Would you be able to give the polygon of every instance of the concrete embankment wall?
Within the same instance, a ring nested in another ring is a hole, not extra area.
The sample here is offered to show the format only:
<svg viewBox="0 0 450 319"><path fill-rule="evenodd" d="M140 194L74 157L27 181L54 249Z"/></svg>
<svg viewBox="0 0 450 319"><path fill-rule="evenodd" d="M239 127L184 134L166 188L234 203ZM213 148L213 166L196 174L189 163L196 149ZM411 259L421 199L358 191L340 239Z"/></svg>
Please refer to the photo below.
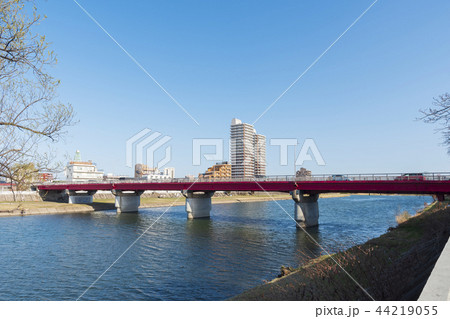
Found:
<svg viewBox="0 0 450 319"><path fill-rule="evenodd" d="M8 211L0 211L0 217L18 216L31 215L39 215L58 214L81 213L87 213L94 212L96 208L86 205L68 205L63 207L42 207L38 208L26 209L19 208Z"/></svg>
<svg viewBox="0 0 450 319"><path fill-rule="evenodd" d="M450 301L450 240L448 240L446 245L439 258L420 296L419 301Z"/></svg>
<svg viewBox="0 0 450 319"><path fill-rule="evenodd" d="M15 197L14 199L14 194L11 192L0 192L0 202L4 202L23 201L42 201L42 200L38 193L33 191L23 191L21 192L17 192L15 193Z"/></svg>

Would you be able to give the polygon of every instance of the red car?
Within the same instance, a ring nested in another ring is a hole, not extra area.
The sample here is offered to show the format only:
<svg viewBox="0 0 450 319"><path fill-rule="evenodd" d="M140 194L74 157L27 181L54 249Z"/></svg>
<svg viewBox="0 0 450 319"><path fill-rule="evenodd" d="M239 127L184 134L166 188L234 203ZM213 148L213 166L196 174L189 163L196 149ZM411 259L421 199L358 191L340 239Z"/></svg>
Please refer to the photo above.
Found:
<svg viewBox="0 0 450 319"><path fill-rule="evenodd" d="M395 178L395 180L404 181L421 181L425 180L424 175L421 173L410 173L406 174L402 174L402 175Z"/></svg>

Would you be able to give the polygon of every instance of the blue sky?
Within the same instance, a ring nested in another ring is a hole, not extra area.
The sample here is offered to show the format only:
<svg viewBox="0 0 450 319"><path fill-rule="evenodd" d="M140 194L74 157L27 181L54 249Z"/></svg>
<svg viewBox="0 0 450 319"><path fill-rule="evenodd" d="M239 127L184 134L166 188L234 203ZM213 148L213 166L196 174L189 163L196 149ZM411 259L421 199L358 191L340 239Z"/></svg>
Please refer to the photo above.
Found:
<svg viewBox="0 0 450 319"><path fill-rule="evenodd" d="M202 172L214 162L203 160L201 166L192 166L192 138L227 138L232 117L251 123L374 1L351 0L331 1L93 1L79 0L80 4L174 96L201 125L196 125L72 0L56 1L38 1L39 11L49 17L36 30L46 35L58 57L58 64L49 71L61 80L59 98L74 105L79 123L70 129L64 142L58 145L58 159L79 149L84 159L92 159L103 171L119 174L132 174L133 170L126 167L125 141L145 127L171 137L172 161L167 165L175 167L177 177ZM306 138L313 138L327 165L318 167L313 160L303 165L315 173L345 173L435 171L450 171L449 158L433 125L416 121L419 109L430 105L433 97L450 90L450 45L448 41L450 1L394 1L380 0L329 51L320 61L255 124L257 131L269 138L298 138L300 146ZM267 144L268 174L293 174L294 148L290 149L288 166L279 166L279 148Z"/></svg>

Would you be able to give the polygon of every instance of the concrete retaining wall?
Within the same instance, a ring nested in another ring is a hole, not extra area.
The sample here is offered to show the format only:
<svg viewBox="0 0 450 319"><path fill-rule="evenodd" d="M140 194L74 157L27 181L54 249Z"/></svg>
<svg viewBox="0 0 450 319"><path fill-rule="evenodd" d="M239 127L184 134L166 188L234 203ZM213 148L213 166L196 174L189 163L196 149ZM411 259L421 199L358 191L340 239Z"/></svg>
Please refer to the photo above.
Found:
<svg viewBox="0 0 450 319"><path fill-rule="evenodd" d="M450 301L450 240L449 240L441 253L441 254L433 269L431 274L419 298L419 301Z"/></svg>
<svg viewBox="0 0 450 319"><path fill-rule="evenodd" d="M16 192L16 201L42 201L42 199L37 192L27 191L23 191L25 192ZM0 192L0 202L13 202L14 200L14 196L12 192Z"/></svg>
<svg viewBox="0 0 450 319"><path fill-rule="evenodd" d="M5 211L0 211L0 217L18 216L35 215L61 214L76 213L88 213L96 211L93 207L89 206L75 205L68 206L70 205L62 207L50 207L46 208L44 207L40 208L26 209L15 209L7 212Z"/></svg>

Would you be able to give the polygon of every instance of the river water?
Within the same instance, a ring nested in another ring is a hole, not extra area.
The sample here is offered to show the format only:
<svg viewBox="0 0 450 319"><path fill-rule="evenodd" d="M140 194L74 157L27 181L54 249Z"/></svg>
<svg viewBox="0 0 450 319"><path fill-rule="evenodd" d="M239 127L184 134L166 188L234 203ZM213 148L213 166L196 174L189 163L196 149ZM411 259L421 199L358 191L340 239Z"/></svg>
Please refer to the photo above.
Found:
<svg viewBox="0 0 450 319"><path fill-rule="evenodd" d="M319 256L324 252L308 238L304 231L296 229L293 221L279 205L292 215L294 202L290 200L271 202L214 204L209 220L187 220L183 207L141 209L139 214L117 214L113 211L104 211L87 214L50 215L0 218L0 300L76 300L110 266L109 270L82 296L81 300L223 300L276 277L281 265L296 267L304 261L304 256ZM390 227L396 225L395 215L404 210L414 213L432 200L430 196L352 196L348 197L319 199L320 214L319 227L307 230L318 242L331 252L346 248L382 234ZM117 258L134 242L133 246L116 262ZM153 224L144 235L141 234Z"/></svg>

